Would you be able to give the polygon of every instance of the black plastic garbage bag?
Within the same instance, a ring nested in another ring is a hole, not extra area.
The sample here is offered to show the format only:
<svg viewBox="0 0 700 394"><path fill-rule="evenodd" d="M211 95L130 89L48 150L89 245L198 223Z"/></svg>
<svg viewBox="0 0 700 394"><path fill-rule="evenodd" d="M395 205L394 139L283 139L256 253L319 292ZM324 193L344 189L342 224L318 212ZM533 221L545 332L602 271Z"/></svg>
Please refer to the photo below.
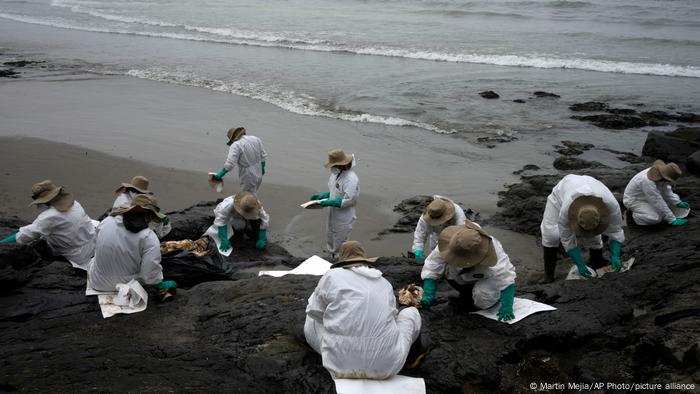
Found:
<svg viewBox="0 0 700 394"><path fill-rule="evenodd" d="M215 242L210 242L209 255L200 257L189 251L174 251L162 255L162 261L164 280L173 280L177 282L178 287L189 288L199 283L220 280L231 280L234 269L233 265L229 262L225 261L221 255L217 252Z"/></svg>

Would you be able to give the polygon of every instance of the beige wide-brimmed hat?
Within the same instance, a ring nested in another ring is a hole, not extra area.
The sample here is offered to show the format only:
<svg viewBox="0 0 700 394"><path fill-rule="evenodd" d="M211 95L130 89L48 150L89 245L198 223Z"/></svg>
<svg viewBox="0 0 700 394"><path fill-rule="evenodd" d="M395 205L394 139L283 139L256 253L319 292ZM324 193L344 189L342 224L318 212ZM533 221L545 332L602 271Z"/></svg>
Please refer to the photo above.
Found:
<svg viewBox="0 0 700 394"><path fill-rule="evenodd" d="M157 201L152 195L146 194L137 194L132 200L130 205L125 207L120 207L112 211L111 216L115 216L130 212L144 212L152 215L151 221L161 222L165 215L161 214Z"/></svg>
<svg viewBox="0 0 700 394"><path fill-rule="evenodd" d="M479 265L483 265L489 267L495 266L497 262L497 257L491 236L477 225L468 221L463 224L459 225L450 226L444 229L440 234L438 238L438 246L441 256L449 265L467 268Z"/></svg>
<svg viewBox="0 0 700 394"><path fill-rule="evenodd" d="M129 183L122 183L120 187L114 192L120 193L125 191L130 188L135 190L143 194L154 194L148 189L149 185L149 180L143 176L138 175L133 177Z"/></svg>
<svg viewBox="0 0 700 394"><path fill-rule="evenodd" d="M239 192L234 195L234 208L237 213L241 215L244 219L248 220L252 220L259 219L259 210L262 205L258 199L250 192Z"/></svg>
<svg viewBox="0 0 700 394"><path fill-rule="evenodd" d="M368 265L373 267L377 265L378 257L367 257L364 249L360 242L352 240L344 242L340 247L339 252L340 256L338 262L332 264L331 268L346 267L351 266Z"/></svg>
<svg viewBox="0 0 700 394"><path fill-rule="evenodd" d="M74 200L73 196L69 193L63 191L63 187L55 184L50 180L45 180L32 185L32 197L33 201L29 205L44 204L48 204L60 211L63 212L67 211L73 204Z"/></svg>
<svg viewBox="0 0 700 394"><path fill-rule="evenodd" d="M602 198L593 196L580 196L571 203L568 213L568 217L571 229L578 236L590 237L602 234L608 227L610 220L610 213Z"/></svg>
<svg viewBox="0 0 700 394"><path fill-rule="evenodd" d="M435 198L426 208L423 214L423 220L431 226L437 226L451 220L455 213L455 208L452 202L443 198Z"/></svg>
<svg viewBox="0 0 700 394"><path fill-rule="evenodd" d="M668 163L665 163L661 160L656 160L650 168L647 173L647 177L651 180L655 182L665 180L670 182L675 183L682 173L682 172L678 165L672 162Z"/></svg>
<svg viewBox="0 0 700 394"><path fill-rule="evenodd" d="M342 165L346 165L352 162L354 156L346 154L342 149L334 149L328 152L328 162L324 164L324 168L329 168L335 166Z"/></svg>
<svg viewBox="0 0 700 394"><path fill-rule="evenodd" d="M231 145L231 144L241 138L244 133L245 135L245 131L246 131L244 127L239 127L235 128L230 128L227 133L227 136L229 140L226 145Z"/></svg>

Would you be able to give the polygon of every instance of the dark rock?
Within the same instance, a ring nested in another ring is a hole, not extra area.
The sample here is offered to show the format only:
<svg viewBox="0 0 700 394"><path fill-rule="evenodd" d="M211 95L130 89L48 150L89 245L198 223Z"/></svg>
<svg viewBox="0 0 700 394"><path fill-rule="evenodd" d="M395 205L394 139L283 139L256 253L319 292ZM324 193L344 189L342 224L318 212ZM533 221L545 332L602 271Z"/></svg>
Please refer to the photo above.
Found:
<svg viewBox="0 0 700 394"><path fill-rule="evenodd" d="M697 123L700 122L700 115L692 113L678 112L674 119L679 122Z"/></svg>
<svg viewBox="0 0 700 394"><path fill-rule="evenodd" d="M2 63L6 66L15 67L21 68L31 64L33 64L41 63L42 62L35 61L19 60L21 61L10 61Z"/></svg>
<svg viewBox="0 0 700 394"><path fill-rule="evenodd" d="M195 240L201 237L204 233L212 224L214 219L214 215L213 211L217 204L223 201L220 199L216 201L201 202L184 210L167 213L172 225L172 231L162 240L164 241L190 239Z"/></svg>
<svg viewBox="0 0 700 394"><path fill-rule="evenodd" d="M519 175L526 171L535 171L540 169L540 167L536 165L530 164L526 164L528 165L523 166L523 168L519 170L514 171L513 174L515 175Z"/></svg>
<svg viewBox="0 0 700 394"><path fill-rule="evenodd" d="M554 168L565 171L576 170L591 168L601 168L608 167L603 164L599 162L595 161L588 161L574 157L564 156L556 158L553 164Z"/></svg>
<svg viewBox="0 0 700 394"><path fill-rule="evenodd" d="M526 103L526 101L522 99L516 99L514 100L513 101L513 102L518 103Z"/></svg>
<svg viewBox="0 0 700 394"><path fill-rule="evenodd" d="M686 161L686 168L688 171L690 173L700 177L700 150L695 152L688 157Z"/></svg>
<svg viewBox="0 0 700 394"><path fill-rule="evenodd" d="M570 106L569 109L576 112L589 112L602 111L606 110L609 106L605 103L599 102L585 102L583 103L576 103Z"/></svg>
<svg viewBox="0 0 700 394"><path fill-rule="evenodd" d="M479 94L482 98L489 99L498 99L500 96L496 93L493 91L489 91L491 90L487 91L484 91L479 93Z"/></svg>
<svg viewBox="0 0 700 394"><path fill-rule="evenodd" d="M534 96L542 98L543 97L556 98L560 98L560 96L556 94L543 91L536 91L532 94L534 94Z"/></svg>
<svg viewBox="0 0 700 394"><path fill-rule="evenodd" d="M657 111L659 110L655 111L649 111L640 113L640 116L648 118L654 118L660 120L666 121L670 121L675 120L675 117L663 111Z"/></svg>
<svg viewBox="0 0 700 394"><path fill-rule="evenodd" d="M493 147L498 143L504 143L511 142L517 140L517 138L513 136L507 135L497 135L495 136L481 137L477 138L477 142L479 143L488 145L491 149Z"/></svg>
<svg viewBox="0 0 700 394"><path fill-rule="evenodd" d="M653 121L643 119L637 116L606 114L600 115L576 116L570 117L573 119L589 122L598 127L608 129L617 129L615 130L634 128L638 128L650 125L655 126L665 125L661 122Z"/></svg>
<svg viewBox="0 0 700 394"><path fill-rule="evenodd" d="M557 148L556 152L562 155L567 156L573 156L582 154L585 151L592 149L595 145L588 143L584 143L566 140L562 142L563 146L558 145L554 145L555 148Z"/></svg>
<svg viewBox="0 0 700 394"><path fill-rule="evenodd" d="M649 132L642 151L643 155L666 161L672 161L683 165L688 156L700 149L700 128L682 127L678 127L675 131L667 133L656 131Z"/></svg>
<svg viewBox="0 0 700 394"><path fill-rule="evenodd" d="M10 69L5 69L7 70L0 70L0 78L4 77L5 78L18 78L20 74Z"/></svg>
<svg viewBox="0 0 700 394"><path fill-rule="evenodd" d="M619 108L609 108L605 110L607 111L606 112L613 114L624 115L633 115L637 113L637 111L633 109Z"/></svg>

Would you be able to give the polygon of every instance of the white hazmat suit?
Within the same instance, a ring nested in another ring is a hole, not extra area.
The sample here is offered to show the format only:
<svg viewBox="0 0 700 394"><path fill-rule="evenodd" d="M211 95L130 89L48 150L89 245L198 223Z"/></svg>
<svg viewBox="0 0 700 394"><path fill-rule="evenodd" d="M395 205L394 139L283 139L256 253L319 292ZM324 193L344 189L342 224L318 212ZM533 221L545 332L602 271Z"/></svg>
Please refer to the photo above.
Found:
<svg viewBox="0 0 700 394"><path fill-rule="evenodd" d="M337 255L341 244L347 240L352 229L353 224L356 220L356 207L357 199L360 193L359 180L353 169L356 163L353 154L353 160L350 169L341 172L336 168L331 168L331 174L329 178L328 185L330 195L328 199L333 200L339 198L342 200L341 207L329 207L327 226L327 242L326 249L333 256Z"/></svg>
<svg viewBox="0 0 700 394"><path fill-rule="evenodd" d="M122 207L126 207L130 206L133 199L138 193L131 191L127 191L125 192L119 193L113 204L112 211L118 208ZM151 221L149 224L149 228L154 231L158 238L161 239L166 236L172 230L171 223L166 224L159 222Z"/></svg>
<svg viewBox="0 0 700 394"><path fill-rule="evenodd" d="M440 256L439 247L434 248L426 259L421 272L421 278L439 280L444 274L447 279L452 280L461 285L473 285L472 296L475 306L481 309L486 309L495 305L500 299L500 291L515 283L516 274L515 269L504 250L500 242L496 239L491 237L497 257L497 265L490 267L479 265L468 268L463 268L450 265Z"/></svg>
<svg viewBox="0 0 700 394"><path fill-rule="evenodd" d="M619 205L611 191L602 183L593 177L576 175L571 174L564 177L553 189L548 197L541 225L542 245L549 248L556 248L561 243L567 252L577 246L577 238L571 228L568 214L571 203L577 198L583 196L593 196L601 198L609 211L609 226L602 232L612 240L624 243L625 238L622 226L622 218ZM602 249L603 245L601 234L594 237L581 239L584 246L594 249Z"/></svg>
<svg viewBox="0 0 700 394"><path fill-rule="evenodd" d="M90 263L88 270L88 278L93 289L100 291L114 291L117 283L126 283L134 279L145 285L153 285L162 282L163 278L161 262L160 243L152 229L146 228L136 233L127 230L123 223L123 219L120 215L115 217L109 216L102 221L97 229L97 240L94 259Z"/></svg>
<svg viewBox="0 0 700 394"><path fill-rule="evenodd" d="M450 201L454 206L455 211L454 215L451 219L444 223L436 226L432 226L427 223L422 214L420 217L414 233L414 238L412 248L413 251L420 250L426 252L432 251L437 245L439 233L447 227L454 225L464 224L466 221L466 216L461 207L447 198L434 194L433 199L441 198ZM425 244L426 238L428 241L428 249L425 248Z"/></svg>
<svg viewBox="0 0 700 394"><path fill-rule="evenodd" d="M633 220L639 225L650 225L659 223L664 221L670 224L677 218L670 207L674 207L682 200L672 190L670 183L663 181L655 182L648 178L649 167L634 176L626 186L623 198L623 205L632 212Z"/></svg>
<svg viewBox="0 0 700 394"><path fill-rule="evenodd" d="M95 226L78 201L74 201L72 206L66 211L62 212L51 206L39 214L32 224L20 228L16 236L17 244L28 244L41 238L46 241L53 254L65 257L76 268L86 270L91 258L94 254L96 233Z"/></svg>
<svg viewBox="0 0 700 394"><path fill-rule="evenodd" d="M245 231L248 225L248 221L239 214L234 208L235 196L229 196L216 206L214 210L215 219L213 225L204 233L213 239L217 246L217 250L221 253L220 247L221 243L218 234L218 227L227 226L227 234L230 239L233 236L235 231ZM261 221L259 229L268 229L270 217L261 205L258 213L258 217Z"/></svg>
<svg viewBox="0 0 700 394"><path fill-rule="evenodd" d="M229 152L224 167L229 173L236 164L239 168L239 178L241 191L247 191L256 194L262 182L262 162L268 156L259 137L244 135L230 145Z"/></svg>
<svg viewBox="0 0 700 394"><path fill-rule="evenodd" d="M399 314L396 307L396 299L392 287L379 270L365 266L356 266L347 268L332 268L324 274L308 301L304 331L306 339L310 346L322 356L323 365L336 378L386 379L397 374L403 367L412 344L419 336L421 325L421 318L415 307L404 308Z"/></svg>

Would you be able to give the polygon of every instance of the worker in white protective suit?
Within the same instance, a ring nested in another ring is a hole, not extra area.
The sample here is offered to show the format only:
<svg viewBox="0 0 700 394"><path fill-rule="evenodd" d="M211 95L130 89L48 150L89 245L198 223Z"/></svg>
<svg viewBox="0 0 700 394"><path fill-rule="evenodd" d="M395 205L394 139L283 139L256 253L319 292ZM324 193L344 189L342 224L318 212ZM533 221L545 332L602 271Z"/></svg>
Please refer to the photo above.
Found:
<svg viewBox="0 0 700 394"><path fill-rule="evenodd" d="M241 190L256 194L262 182L262 178L266 171L266 160L267 154L260 138L247 135L244 127L230 128L227 133L229 149L228 155L223 168L214 176L214 180L221 181L224 175L232 170L236 164L239 168L239 178Z"/></svg>
<svg viewBox="0 0 700 394"><path fill-rule="evenodd" d="M636 174L629 182L624 192L623 201L624 206L631 212L634 222L639 225L650 225L657 224L663 221L673 226L685 225L688 221L684 217L688 215L690 206L687 202L681 201L680 197L672 191L671 184L676 182L682 173L679 167L674 163L665 163L658 159L652 166ZM682 217L678 217L674 211L682 212Z"/></svg>
<svg viewBox="0 0 700 394"><path fill-rule="evenodd" d="M440 234L437 247L426 258L421 274L425 291L420 303L426 307L434 304L438 280L444 275L450 285L460 293L458 297L449 300L464 310L488 309L500 302L498 317L502 322L514 319L513 307L516 272L501 244L497 239L487 233L476 223L467 221L463 224L446 227Z"/></svg>
<svg viewBox="0 0 700 394"><path fill-rule="evenodd" d="M217 245L220 252L225 252L232 247L230 239L236 235L245 236L254 241L257 249L261 250L266 248L267 234L270 218L260 201L251 192L240 192L225 199L215 207L214 212L215 217L213 225L209 228L205 234L210 236Z"/></svg>
<svg viewBox="0 0 700 394"><path fill-rule="evenodd" d="M560 242L569 256L574 260L580 275L587 277L592 277L591 271L584 262L579 246L579 242L589 249L590 265L594 270L605 265L603 258L603 243L601 234L608 235L611 254L611 265L614 271L619 271L621 267L620 253L625 237L622 227L623 222L619 205L613 194L604 184L592 177L571 174L564 177L553 189L547 200L541 226L545 276L544 282L548 283L553 281L557 259L557 253Z"/></svg>
<svg viewBox="0 0 700 394"><path fill-rule="evenodd" d="M426 250L430 253L437 245L438 235L443 229L452 225L456 225L465 223L467 217L461 207L448 198L437 195L435 195L432 202L428 205L419 219L414 234L414 238L412 248L415 258L420 261L424 260ZM427 239L428 244L427 249L425 244Z"/></svg>
<svg viewBox="0 0 700 394"><path fill-rule="evenodd" d="M353 169L355 165L355 158L353 154L348 155L341 149L333 149L328 154L328 162L324 164L324 168L330 168L331 173L328 183L329 192L312 195L309 200L321 200L320 205L324 207L329 207L327 223L327 241L326 248L332 260L336 258L341 244L348 239L353 225L356 220L356 209L357 199L360 193L359 180Z"/></svg>
<svg viewBox="0 0 700 394"><path fill-rule="evenodd" d="M163 281L163 270L161 264L160 242L155 234L148 226L149 221L161 221L163 217L155 199L147 194L137 194L129 206L118 208L100 223L97 229L97 239L94 259L90 263L88 270L88 281L91 288L100 291L114 291L117 284L124 284L134 279L138 281L143 285L153 285L158 290L161 301L173 297L176 285L175 281Z"/></svg>
<svg viewBox="0 0 700 394"><path fill-rule="evenodd" d="M392 286L375 267L377 258L367 258L361 244L356 241L347 241L340 247L340 258L322 277L308 301L304 331L306 341L322 358L323 366L336 378L387 379L397 374L404 366L415 367L425 356L427 349L420 340L421 318L416 307L409 307L397 312L396 300Z"/></svg>
<svg viewBox="0 0 700 394"><path fill-rule="evenodd" d="M122 183L120 187L115 192L117 196L113 204L112 211L121 207L129 207L135 195L142 194L146 194L153 195L154 193L148 190L149 184L149 180L143 176L134 176L130 182ZM150 221L149 226L160 239L166 236L172 229L169 218L166 214L161 222Z"/></svg>
<svg viewBox="0 0 700 394"><path fill-rule="evenodd" d="M35 184L32 188L32 204L36 206L42 211L31 224L21 227L18 232L0 241L0 243L15 242L21 244L28 244L39 239L44 239L54 255L65 257L75 268L86 270L89 262L94 254L95 246L95 224L86 213L81 205L71 194L64 191L63 187L55 184L49 179Z"/></svg>

